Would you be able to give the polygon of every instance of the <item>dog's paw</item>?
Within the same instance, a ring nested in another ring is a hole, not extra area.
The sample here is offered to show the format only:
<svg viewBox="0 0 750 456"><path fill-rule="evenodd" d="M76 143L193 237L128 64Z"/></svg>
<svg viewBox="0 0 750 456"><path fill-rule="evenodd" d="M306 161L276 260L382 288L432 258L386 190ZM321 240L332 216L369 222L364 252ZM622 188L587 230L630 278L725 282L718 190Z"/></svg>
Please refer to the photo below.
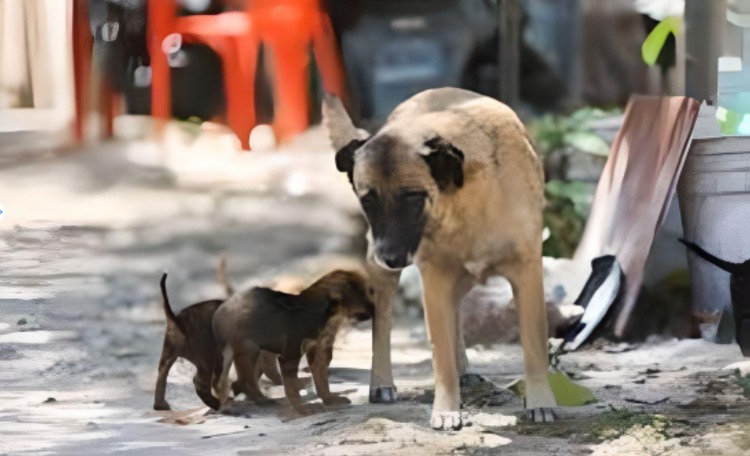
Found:
<svg viewBox="0 0 750 456"><path fill-rule="evenodd" d="M323 402L326 406L345 405L351 404L351 401L347 397L335 395L330 396L325 398L324 397Z"/></svg>
<svg viewBox="0 0 750 456"><path fill-rule="evenodd" d="M464 421L461 412L437 412L433 411L431 417L431 425L433 429L440 430L460 430L464 425Z"/></svg>
<svg viewBox="0 0 750 456"><path fill-rule="evenodd" d="M154 410L161 411L168 411L172 409L168 403L169 402L164 401L162 402L158 402L154 403L153 408Z"/></svg>
<svg viewBox="0 0 750 456"><path fill-rule="evenodd" d="M370 387L369 403L395 403L397 400L397 390L395 386L388 386L386 387Z"/></svg>
<svg viewBox="0 0 750 456"><path fill-rule="evenodd" d="M554 414L552 408L542 407L539 408L527 409L525 414L530 422L539 423L545 423L554 422L555 420Z"/></svg>

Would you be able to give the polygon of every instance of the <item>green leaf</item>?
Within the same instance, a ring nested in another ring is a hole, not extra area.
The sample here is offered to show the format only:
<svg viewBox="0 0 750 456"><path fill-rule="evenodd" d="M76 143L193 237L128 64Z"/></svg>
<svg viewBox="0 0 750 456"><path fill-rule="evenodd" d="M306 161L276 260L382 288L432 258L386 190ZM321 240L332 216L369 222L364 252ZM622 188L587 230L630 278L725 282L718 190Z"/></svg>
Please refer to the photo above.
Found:
<svg viewBox="0 0 750 456"><path fill-rule="evenodd" d="M563 140L565 144L573 147L583 152L605 157L609 155L610 146L604 140L593 132L581 131L572 131L565 134Z"/></svg>
<svg viewBox="0 0 750 456"><path fill-rule="evenodd" d="M597 402L597 399L589 389L575 383L563 372L548 372L548 380L554 396L559 406L582 406L588 404ZM525 398L526 394L525 383L523 379L518 379L506 387L519 397Z"/></svg>
<svg viewBox="0 0 750 456"><path fill-rule="evenodd" d="M682 26L682 19L678 17L667 17L656 26L646 38L642 46L642 58L645 63L650 66L654 65L670 33L676 36L679 34Z"/></svg>

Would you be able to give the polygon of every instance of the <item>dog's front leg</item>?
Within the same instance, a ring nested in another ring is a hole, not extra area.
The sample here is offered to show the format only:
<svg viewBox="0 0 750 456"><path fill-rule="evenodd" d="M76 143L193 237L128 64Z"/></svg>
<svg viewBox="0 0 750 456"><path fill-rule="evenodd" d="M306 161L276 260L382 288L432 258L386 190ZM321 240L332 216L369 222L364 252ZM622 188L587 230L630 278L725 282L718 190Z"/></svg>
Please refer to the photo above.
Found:
<svg viewBox="0 0 750 456"><path fill-rule="evenodd" d="M470 275L466 274L456 278L453 295L454 308L455 316L454 316L456 340L456 358L458 374L462 376L467 373L469 366L469 361L467 356L462 323L461 307L463 298L471 289L474 284L474 279Z"/></svg>
<svg viewBox="0 0 750 456"><path fill-rule="evenodd" d="M317 395L320 397L325 405L341 405L350 404L351 402L348 398L334 394L330 392L329 375L328 367L332 358L332 340L330 346L326 344L320 343L316 345L314 353L311 357L308 351L308 361L315 386Z"/></svg>
<svg viewBox="0 0 750 456"><path fill-rule="evenodd" d="M394 384L392 372L391 354L392 307L398 288L400 271L391 271L383 269L373 261L372 257L368 255L368 274L375 292L375 315L373 321L372 344L373 352L369 402L374 403L396 403L396 389Z"/></svg>
<svg viewBox="0 0 750 456"><path fill-rule="evenodd" d="M539 422L545 422L554 420L551 408L557 406L556 401L549 385L547 376L548 370L548 331L546 309L544 298L541 255L514 265L509 270L507 277L511 284L519 316L520 336L524 357L526 392L525 407L531 411L531 420Z"/></svg>
<svg viewBox="0 0 750 456"><path fill-rule="evenodd" d="M306 414L306 411L302 405L301 397L299 391L298 371L301 358L300 357L290 358L279 357L279 362L285 394L292 407L300 413Z"/></svg>
<svg viewBox="0 0 750 456"><path fill-rule="evenodd" d="M433 366L435 381L435 396L431 419L431 424L434 429L460 429L463 424L460 411L460 392L456 354L457 354L455 296L457 274L453 274L437 266L420 264L420 271L422 276L425 312L433 356Z"/></svg>

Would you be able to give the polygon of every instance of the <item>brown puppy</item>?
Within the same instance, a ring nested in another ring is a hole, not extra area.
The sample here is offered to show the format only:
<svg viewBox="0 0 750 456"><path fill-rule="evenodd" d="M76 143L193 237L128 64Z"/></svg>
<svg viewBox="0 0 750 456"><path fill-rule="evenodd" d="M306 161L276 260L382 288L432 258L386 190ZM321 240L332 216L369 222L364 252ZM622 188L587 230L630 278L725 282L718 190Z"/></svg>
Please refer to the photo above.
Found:
<svg viewBox="0 0 750 456"><path fill-rule="evenodd" d="M183 357L196 366L197 372L193 379L197 394L205 404L213 409L218 409L220 404L217 398L212 395L211 389L214 377L220 373L220 363L216 362L222 357L213 334L211 323L214 313L224 301L220 300L210 300L197 303L182 310L179 314L175 314L170 305L166 287L167 274L165 272L160 281L164 310L167 322L161 358L159 364L157 381L155 391L154 410L169 410L170 406L165 399L166 384L169 371L178 357Z"/></svg>
<svg viewBox="0 0 750 456"><path fill-rule="evenodd" d="M244 386L246 377L254 376L256 382L263 374L276 385L282 385L282 381L275 355L261 350L260 360L251 372L247 372L235 366L238 376L238 380L232 383L232 390L235 397L244 392L249 397L252 393L245 390ZM223 286L227 298L233 296L235 292L233 287L230 283L226 271L226 257L221 257L217 275L219 283ZM278 289L275 285L273 289Z"/></svg>
<svg viewBox="0 0 750 456"><path fill-rule="evenodd" d="M372 299L373 291L367 287L364 277L357 273L345 271L334 271L324 276L297 295L275 291L268 288L255 287L245 292L236 294L216 311L213 321L213 327L223 360L221 372L216 388L222 405L228 400L228 372L233 360L238 371L254 372L262 350L278 355L286 395L291 404L299 410L301 404L297 375L300 361L303 354L307 356L317 393L326 405L349 403L347 398L333 395L329 389L328 370L336 334L343 325L350 321L363 321L371 318L374 311ZM267 400L259 389L256 378L245 376L246 380L243 389L249 397L257 402Z"/></svg>

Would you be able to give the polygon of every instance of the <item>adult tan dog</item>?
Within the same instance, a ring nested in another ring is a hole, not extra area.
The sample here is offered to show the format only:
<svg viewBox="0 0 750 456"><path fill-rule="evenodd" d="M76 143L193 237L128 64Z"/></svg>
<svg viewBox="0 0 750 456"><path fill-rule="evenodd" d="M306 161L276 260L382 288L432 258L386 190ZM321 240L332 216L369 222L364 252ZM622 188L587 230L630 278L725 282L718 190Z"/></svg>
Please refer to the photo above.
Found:
<svg viewBox="0 0 750 456"><path fill-rule="evenodd" d="M431 422L434 429L460 429L461 425L459 377L468 367L460 321L459 304L472 285L494 275L503 275L510 281L518 308L527 388L526 405L535 421L552 421L551 409L556 403L548 383L547 319L543 293L542 244L543 170L520 121L510 108L491 98L453 87L423 91L397 107L379 132L370 137L354 127L340 100L327 95L322 112L336 155L337 168L348 175L370 225L368 257L370 279L377 290L370 395L370 402L394 402L396 398L390 355L391 308L401 269L414 262L422 275L428 331L433 348L433 363L436 386Z"/></svg>

